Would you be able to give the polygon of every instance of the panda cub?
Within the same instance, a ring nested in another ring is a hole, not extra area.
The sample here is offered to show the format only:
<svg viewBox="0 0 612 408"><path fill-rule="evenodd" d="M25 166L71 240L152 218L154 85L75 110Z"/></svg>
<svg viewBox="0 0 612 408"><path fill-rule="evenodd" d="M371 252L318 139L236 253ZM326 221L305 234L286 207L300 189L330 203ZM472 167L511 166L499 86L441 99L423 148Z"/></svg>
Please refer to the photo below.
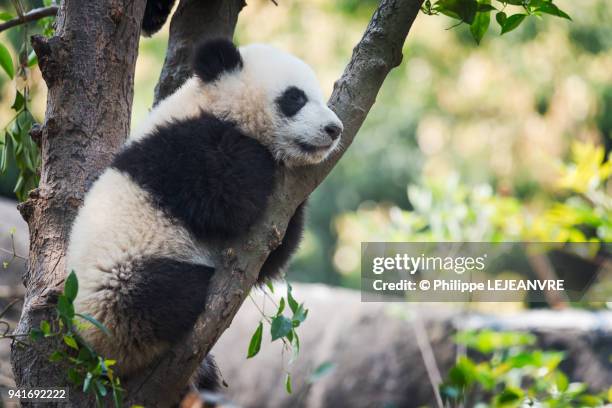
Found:
<svg viewBox="0 0 612 408"><path fill-rule="evenodd" d="M78 312L90 314L110 330L111 337L94 328L84 330L81 335L102 355L117 360L119 374L128 376L152 363L173 344L189 333L205 306L207 287L215 269L207 244L213 240L240 237L263 215L274 185L275 170L279 166L299 166L321 162L337 147L343 127L337 116L327 107L313 70L301 60L267 45L251 45L237 49L230 41L218 39L196 47L193 66L194 75L178 90L155 107L142 127L131 135L125 146L88 192L72 228L67 257L67 268L76 272L80 288L75 304ZM276 277L298 245L303 227L303 204L291 219L283 242L268 258L260 271L259 282Z"/></svg>

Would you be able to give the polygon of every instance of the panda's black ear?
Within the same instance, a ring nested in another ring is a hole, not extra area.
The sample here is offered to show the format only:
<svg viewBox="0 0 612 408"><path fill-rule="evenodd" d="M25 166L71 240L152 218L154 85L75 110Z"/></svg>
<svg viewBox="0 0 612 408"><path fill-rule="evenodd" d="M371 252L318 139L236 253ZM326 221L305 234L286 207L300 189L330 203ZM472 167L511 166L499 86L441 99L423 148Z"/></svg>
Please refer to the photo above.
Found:
<svg viewBox="0 0 612 408"><path fill-rule="evenodd" d="M193 59L193 69L195 74L204 82L212 82L219 78L224 73L235 70L239 70L243 67L243 62L239 51L231 41L223 38L206 41L202 43L195 48Z"/></svg>

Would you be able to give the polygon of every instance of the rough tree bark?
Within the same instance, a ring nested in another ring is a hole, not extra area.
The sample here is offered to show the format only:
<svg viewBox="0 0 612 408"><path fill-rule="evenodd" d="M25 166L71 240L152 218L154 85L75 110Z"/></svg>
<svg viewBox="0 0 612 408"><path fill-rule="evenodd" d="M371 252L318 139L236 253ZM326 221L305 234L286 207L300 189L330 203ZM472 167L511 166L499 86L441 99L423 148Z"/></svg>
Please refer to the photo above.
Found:
<svg viewBox="0 0 612 408"><path fill-rule="evenodd" d="M64 258L69 229L87 187L107 164L128 133L133 90L133 78L144 0L101 0L90 2L65 0L59 10L56 36L48 40L37 38L33 42L49 92L46 116L41 138L43 163L40 186L20 208L29 225L31 242L28 269L24 281L27 291L22 317L17 332L24 333L50 315L46 290L61 287L65 275ZM343 149L322 164L293 170L280 169L271 205L263 219L240 240L221 243L216 248L218 271L213 278L205 312L200 318L192 334L182 343L167 353L155 367L127 383L128 402L149 407L172 405L183 390L192 372L229 324L254 283L259 269L268 254L280 243L288 221L298 205L317 187L344 153ZM329 104L345 125L341 144L347 149L375 100L378 91L389 71L400 63L403 44L423 0L382 0L374 14L343 75L336 83ZM188 74L189 51L196 40L207 37L232 35L238 13L244 4L243 0L210 1L182 0L171 24L171 36L164 69L155 95L158 99L172 92ZM63 372L47 362L50 346L40 353L13 347L12 361L17 383L21 386L56 386L65 382ZM75 398L72 405L84 406Z"/></svg>
<svg viewBox="0 0 612 408"><path fill-rule="evenodd" d="M155 102L159 101L169 95L191 75L190 61L193 45L206 39L221 37L232 39L240 10L246 5L245 0L210 0L206 1L192 0L181 0L174 13L170 25L170 33L167 51L162 72L155 90Z"/></svg>
<svg viewBox="0 0 612 408"><path fill-rule="evenodd" d="M62 287L65 276L64 258L70 226L87 188L108 164L129 133L135 63L137 57L141 23L144 12L145 0L100 0L92 1L66 0L61 3L56 22L56 33L52 38L33 37L32 44L37 54L41 71L48 88L48 98L44 124L40 130L42 164L40 185L19 208L30 229L30 249L27 268L23 281L26 288L23 311L16 333L26 333L43 319L50 319L50 294ZM44 386L58 386L66 383L66 373L47 360L54 345L50 342L40 342L35 349L13 346L11 359L17 385L21 387Z"/></svg>
<svg viewBox="0 0 612 408"><path fill-rule="evenodd" d="M233 242L220 243L215 251L217 255L216 264L220 266L213 277L205 311L188 339L170 351L154 369L141 375L130 383L130 402L151 406L169 406L188 381L190 375L227 327L256 280L257 274L267 255L281 242L288 221L297 207L322 181L335 165L352 141L367 115L385 78L391 69L401 63L403 43L421 6L422 0L382 0L375 12L362 38L353 51L352 57L340 79L336 82L329 104L343 122L345 127L341 142L343 149L320 165L305 167L293 170L283 169L279 172L274 194L270 199L272 204L262 220L250 230L246 236ZM169 93L182 83L171 77L167 84L163 72L158 89L164 89ZM176 69L176 66L165 66L163 71ZM183 59L180 63L184 70L184 63L189 59ZM177 35L178 30L170 34Z"/></svg>

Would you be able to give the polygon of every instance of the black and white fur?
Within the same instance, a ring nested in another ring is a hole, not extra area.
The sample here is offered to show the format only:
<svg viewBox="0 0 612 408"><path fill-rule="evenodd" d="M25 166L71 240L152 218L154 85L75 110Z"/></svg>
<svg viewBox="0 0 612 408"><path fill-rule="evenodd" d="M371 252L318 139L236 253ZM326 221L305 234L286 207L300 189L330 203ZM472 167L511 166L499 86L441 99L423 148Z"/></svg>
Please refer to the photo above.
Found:
<svg viewBox="0 0 612 408"><path fill-rule="evenodd" d="M153 363L172 345L190 332L197 318L204 310L208 284L216 268L208 248L211 241L242 236L262 215L273 188L276 168L280 166L299 166L321 162L338 146L342 123L326 105L313 71L298 58L266 45L251 45L238 49L229 41L219 39L197 47L194 58L194 75L178 90L155 107L142 127L132 134L124 148L90 189L73 225L67 257L68 270L74 270L81 286L75 304L78 311L92 315L111 331L111 337L92 327L81 332L101 355L117 360L119 373L126 376ZM260 282L277 277L298 245L303 227L303 204L292 218L282 244L269 256L259 275Z"/></svg>

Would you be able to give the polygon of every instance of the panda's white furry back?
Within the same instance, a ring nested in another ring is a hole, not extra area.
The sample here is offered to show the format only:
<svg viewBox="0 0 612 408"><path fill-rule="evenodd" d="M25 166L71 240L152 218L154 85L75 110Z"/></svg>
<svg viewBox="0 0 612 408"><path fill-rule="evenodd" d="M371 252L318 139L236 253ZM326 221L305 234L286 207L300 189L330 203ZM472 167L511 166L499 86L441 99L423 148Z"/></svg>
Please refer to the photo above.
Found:
<svg viewBox="0 0 612 408"><path fill-rule="evenodd" d="M100 354L117 360L119 372L126 376L152 363L173 344L189 333L205 305L208 283L216 268L206 243L244 234L263 214L272 190L276 166L297 166L321 162L337 147L343 124L326 105L313 71L299 59L266 45L250 45L239 50L228 40L214 40L195 48L194 54L194 76L172 95L155 107L141 128L134 132L111 165L91 187L73 225L67 258L68 270L75 270L81 287L75 304L79 312L91 314L111 331L111 337L94 328L83 331L82 335ZM269 256L260 273L260 281L276 277L300 242L304 206L300 206L289 224L283 243Z"/></svg>

